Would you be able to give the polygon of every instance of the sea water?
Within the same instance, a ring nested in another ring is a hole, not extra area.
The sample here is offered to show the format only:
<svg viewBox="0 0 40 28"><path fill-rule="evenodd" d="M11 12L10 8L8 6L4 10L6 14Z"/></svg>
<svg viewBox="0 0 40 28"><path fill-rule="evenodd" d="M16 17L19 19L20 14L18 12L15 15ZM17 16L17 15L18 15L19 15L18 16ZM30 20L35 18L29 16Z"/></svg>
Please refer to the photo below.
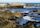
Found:
<svg viewBox="0 0 40 28"><path fill-rule="evenodd" d="M36 9L37 8L33 8L31 9L28 8L24 9L10 9L10 10L12 13L17 12L24 12L25 14L25 10L27 13L27 11L31 12L31 11ZM19 20L19 25L22 25L27 23L29 21L27 20L26 20L22 18L22 19ZM36 17L38 18L32 18L35 20L40 20L40 17ZM27 18L27 17L26 16L26 18ZM38 27L38 24L37 25Z"/></svg>

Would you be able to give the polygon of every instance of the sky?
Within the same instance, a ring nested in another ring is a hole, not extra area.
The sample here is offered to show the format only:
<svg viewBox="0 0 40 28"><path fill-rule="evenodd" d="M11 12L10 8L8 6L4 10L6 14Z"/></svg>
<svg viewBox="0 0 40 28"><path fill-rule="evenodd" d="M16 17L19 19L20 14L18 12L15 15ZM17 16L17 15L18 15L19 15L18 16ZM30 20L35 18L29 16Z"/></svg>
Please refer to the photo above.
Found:
<svg viewBox="0 0 40 28"><path fill-rule="evenodd" d="M1 3L5 2L4 3L16 2L28 3L40 3L40 0L0 0L0 4Z"/></svg>

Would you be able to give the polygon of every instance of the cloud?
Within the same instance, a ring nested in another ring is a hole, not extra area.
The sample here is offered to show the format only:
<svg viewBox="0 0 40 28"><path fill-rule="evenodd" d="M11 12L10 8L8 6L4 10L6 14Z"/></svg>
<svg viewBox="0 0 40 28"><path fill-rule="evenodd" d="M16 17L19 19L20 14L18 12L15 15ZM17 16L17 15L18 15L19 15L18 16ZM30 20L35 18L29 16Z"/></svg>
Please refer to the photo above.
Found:
<svg viewBox="0 0 40 28"><path fill-rule="evenodd" d="M31 3L40 3L40 0L0 0L0 2L21 2L24 3L22 2Z"/></svg>

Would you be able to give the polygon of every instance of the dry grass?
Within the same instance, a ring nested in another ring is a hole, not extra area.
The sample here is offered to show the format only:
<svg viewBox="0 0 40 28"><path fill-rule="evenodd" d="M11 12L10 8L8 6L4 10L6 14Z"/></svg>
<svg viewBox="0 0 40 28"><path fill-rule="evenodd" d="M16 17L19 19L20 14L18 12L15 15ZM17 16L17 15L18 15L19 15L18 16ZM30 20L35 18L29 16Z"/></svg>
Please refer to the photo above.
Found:
<svg viewBox="0 0 40 28"><path fill-rule="evenodd" d="M8 12L0 12L0 22L1 20L0 24L0 28L15 28L16 26L15 22L13 25L13 22L7 21L12 15L13 17L12 13Z"/></svg>
<svg viewBox="0 0 40 28"><path fill-rule="evenodd" d="M9 23L4 23L3 25L3 22L1 26L0 24L0 28L15 28L17 26L15 24Z"/></svg>

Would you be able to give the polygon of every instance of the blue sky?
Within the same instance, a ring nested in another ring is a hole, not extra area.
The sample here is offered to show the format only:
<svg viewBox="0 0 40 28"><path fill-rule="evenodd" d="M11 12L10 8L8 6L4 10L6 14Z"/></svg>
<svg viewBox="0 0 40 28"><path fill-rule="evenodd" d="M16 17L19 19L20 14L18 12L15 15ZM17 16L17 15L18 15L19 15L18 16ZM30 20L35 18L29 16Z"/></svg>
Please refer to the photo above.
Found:
<svg viewBox="0 0 40 28"><path fill-rule="evenodd" d="M0 0L0 4L1 2L4 3L2 2L6 3L4 2L8 3L13 2L17 2L28 3L40 3L40 0Z"/></svg>

